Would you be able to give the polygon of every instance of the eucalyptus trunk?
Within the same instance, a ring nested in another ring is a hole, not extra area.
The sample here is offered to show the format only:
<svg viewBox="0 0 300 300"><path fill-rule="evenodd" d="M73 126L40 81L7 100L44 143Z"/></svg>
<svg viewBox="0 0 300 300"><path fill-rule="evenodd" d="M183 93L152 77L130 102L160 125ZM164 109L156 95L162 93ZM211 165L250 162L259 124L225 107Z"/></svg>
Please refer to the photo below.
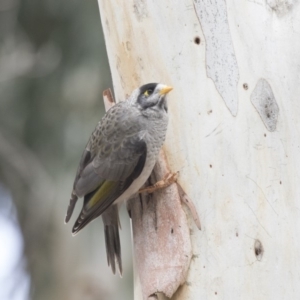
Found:
<svg viewBox="0 0 300 300"><path fill-rule="evenodd" d="M185 282L172 297L172 299L269 299L298 299L300 292L299 278L300 250L300 159L299 106L300 88L300 6L297 0L194 0L175 1L171 0L154 1L138 0L99 0L99 5L115 93L117 101L122 100L136 87L149 82L161 82L175 87L169 97L169 108L170 122L164 149L170 168L173 172L179 171L178 182L195 205L201 220L202 231L198 230L192 221L192 217L187 213L192 249L192 256ZM135 278L135 300L143 299L137 272Z"/></svg>

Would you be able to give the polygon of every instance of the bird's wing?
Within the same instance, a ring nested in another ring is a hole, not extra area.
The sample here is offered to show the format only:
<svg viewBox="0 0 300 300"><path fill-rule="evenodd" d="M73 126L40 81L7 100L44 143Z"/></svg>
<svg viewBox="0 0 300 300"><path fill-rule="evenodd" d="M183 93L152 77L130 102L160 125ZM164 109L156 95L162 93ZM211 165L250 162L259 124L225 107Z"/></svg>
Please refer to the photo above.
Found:
<svg viewBox="0 0 300 300"><path fill-rule="evenodd" d="M77 196L81 197L95 190L104 180L117 181L123 181L132 173L139 159L139 156L143 154L144 150L144 137L145 133L139 121L140 113L132 107L129 110L127 102L121 102L111 108L99 123L91 136L81 159L74 184L74 190Z"/></svg>
<svg viewBox="0 0 300 300"><path fill-rule="evenodd" d="M140 174L145 164L147 153L147 147L144 139L145 131L141 129L140 122L136 119L139 118L139 113L133 109L127 110L125 105L120 103L112 107L98 125L92 135L82 156L78 169L74 184L73 195L80 197L84 196L84 204L80 215L73 228L73 233L76 233L92 220L98 216L114 202L131 184ZM70 219L76 201L73 200L73 207L71 207L72 197L70 203L67 215L66 222Z"/></svg>

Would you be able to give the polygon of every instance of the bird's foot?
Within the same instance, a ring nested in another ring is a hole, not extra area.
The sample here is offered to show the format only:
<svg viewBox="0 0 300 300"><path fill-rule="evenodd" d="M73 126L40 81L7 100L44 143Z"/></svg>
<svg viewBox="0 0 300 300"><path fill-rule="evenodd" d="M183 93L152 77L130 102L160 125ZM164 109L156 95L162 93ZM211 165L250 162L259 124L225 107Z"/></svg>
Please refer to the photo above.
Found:
<svg viewBox="0 0 300 300"><path fill-rule="evenodd" d="M165 175L163 179L155 183L154 185L143 188L139 190L139 193L143 193L145 192L152 193L163 188L167 187L173 183L177 181L178 176L178 172L174 172L176 173L169 173Z"/></svg>

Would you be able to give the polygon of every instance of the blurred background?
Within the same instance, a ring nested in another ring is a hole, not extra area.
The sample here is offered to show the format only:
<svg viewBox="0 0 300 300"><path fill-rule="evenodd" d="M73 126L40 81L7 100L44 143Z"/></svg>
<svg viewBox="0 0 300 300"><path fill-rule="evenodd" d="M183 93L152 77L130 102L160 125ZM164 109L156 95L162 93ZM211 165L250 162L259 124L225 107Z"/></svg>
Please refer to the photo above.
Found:
<svg viewBox="0 0 300 300"><path fill-rule="evenodd" d="M100 19L97 0L65 0L61 1L45 0L0 0L0 198L0 300L45 300L56 299L71 300L133 299L131 248L129 218L123 206L121 213L122 230L121 235L123 266L123 279L113 275L106 261L102 219L93 222L75 237L71 237L71 228L81 207L80 203L68 225L64 225L64 219L78 162L89 136L104 113L102 91L107 88L112 87L110 73Z"/></svg>

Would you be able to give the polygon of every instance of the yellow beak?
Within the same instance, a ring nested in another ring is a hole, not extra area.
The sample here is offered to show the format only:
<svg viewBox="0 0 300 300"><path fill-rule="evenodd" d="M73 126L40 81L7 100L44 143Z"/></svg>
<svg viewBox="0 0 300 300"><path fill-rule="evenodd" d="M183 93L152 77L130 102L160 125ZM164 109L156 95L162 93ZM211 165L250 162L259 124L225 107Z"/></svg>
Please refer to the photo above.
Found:
<svg viewBox="0 0 300 300"><path fill-rule="evenodd" d="M173 88L174 87L166 86L161 90L160 91L159 93L162 95L169 93Z"/></svg>

